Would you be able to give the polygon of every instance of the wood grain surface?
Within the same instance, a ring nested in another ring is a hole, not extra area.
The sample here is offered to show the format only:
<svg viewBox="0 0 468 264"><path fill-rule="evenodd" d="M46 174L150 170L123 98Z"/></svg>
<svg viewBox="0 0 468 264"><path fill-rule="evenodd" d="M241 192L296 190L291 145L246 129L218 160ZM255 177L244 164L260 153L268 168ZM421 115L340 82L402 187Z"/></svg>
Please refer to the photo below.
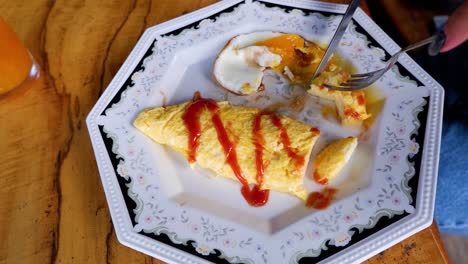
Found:
<svg viewBox="0 0 468 264"><path fill-rule="evenodd" d="M41 74L40 78L0 98L0 185L0 263L158 263L162 262L119 244L115 235L97 169L85 123L85 117L119 68L145 28L162 22L208 5L215 0L186 1L182 0L111 0L105 1L83 0L0 0L0 14L10 24L32 53L40 68ZM447 258L439 239L437 228L433 226L373 258L366 263L448 263Z"/></svg>

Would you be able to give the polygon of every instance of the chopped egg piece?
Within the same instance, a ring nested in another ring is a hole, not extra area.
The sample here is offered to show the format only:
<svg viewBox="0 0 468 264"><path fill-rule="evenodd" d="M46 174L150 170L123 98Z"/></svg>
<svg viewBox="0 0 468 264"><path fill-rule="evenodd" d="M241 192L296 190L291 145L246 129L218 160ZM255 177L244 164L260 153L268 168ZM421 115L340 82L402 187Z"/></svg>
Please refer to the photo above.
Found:
<svg viewBox="0 0 468 264"><path fill-rule="evenodd" d="M347 163L350 159L352 155L358 144L357 138L353 137L348 137L336 141L330 144L323 149L317 156L314 162L315 170L313 176L315 181L320 184L324 185L328 184L331 180L335 178Z"/></svg>

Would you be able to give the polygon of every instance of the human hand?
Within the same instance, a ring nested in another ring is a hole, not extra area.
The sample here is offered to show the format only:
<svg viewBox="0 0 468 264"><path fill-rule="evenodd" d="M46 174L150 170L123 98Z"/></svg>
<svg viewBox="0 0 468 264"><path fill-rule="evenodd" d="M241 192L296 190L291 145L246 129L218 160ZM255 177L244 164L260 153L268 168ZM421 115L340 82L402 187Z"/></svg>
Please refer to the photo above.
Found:
<svg viewBox="0 0 468 264"><path fill-rule="evenodd" d="M449 18L443 30L446 36L446 40L440 51L441 52L446 52L456 47L461 44L468 39L468 1L465 0L465 2L459 6Z"/></svg>

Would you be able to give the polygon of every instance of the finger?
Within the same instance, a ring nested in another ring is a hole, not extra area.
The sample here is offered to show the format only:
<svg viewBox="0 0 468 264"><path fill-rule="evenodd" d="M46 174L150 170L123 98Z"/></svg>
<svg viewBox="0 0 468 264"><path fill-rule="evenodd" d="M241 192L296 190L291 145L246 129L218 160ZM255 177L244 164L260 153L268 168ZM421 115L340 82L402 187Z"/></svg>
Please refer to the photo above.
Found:
<svg viewBox="0 0 468 264"><path fill-rule="evenodd" d="M454 48L462 43L468 39L468 1L465 1L462 5L458 7L455 11L449 18L444 28L444 31L447 37L445 43L441 48L441 52L445 52L450 50Z"/></svg>

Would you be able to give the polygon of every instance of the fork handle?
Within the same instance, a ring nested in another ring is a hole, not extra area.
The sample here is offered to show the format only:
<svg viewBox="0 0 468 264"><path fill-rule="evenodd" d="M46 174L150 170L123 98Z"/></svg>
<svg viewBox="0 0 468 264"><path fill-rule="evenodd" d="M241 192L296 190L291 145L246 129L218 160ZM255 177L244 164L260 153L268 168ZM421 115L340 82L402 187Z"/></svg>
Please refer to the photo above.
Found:
<svg viewBox="0 0 468 264"><path fill-rule="evenodd" d="M434 35L430 37L416 43L410 45L406 47L400 51L401 53L409 51L420 47L425 45L433 43L437 38L438 36L436 35Z"/></svg>
<svg viewBox="0 0 468 264"><path fill-rule="evenodd" d="M400 51L400 53L406 52L415 49L429 44L428 51L429 55L433 56L437 55L444 44L446 39L446 35L445 35L444 31L441 31L430 37L416 43L410 45Z"/></svg>

